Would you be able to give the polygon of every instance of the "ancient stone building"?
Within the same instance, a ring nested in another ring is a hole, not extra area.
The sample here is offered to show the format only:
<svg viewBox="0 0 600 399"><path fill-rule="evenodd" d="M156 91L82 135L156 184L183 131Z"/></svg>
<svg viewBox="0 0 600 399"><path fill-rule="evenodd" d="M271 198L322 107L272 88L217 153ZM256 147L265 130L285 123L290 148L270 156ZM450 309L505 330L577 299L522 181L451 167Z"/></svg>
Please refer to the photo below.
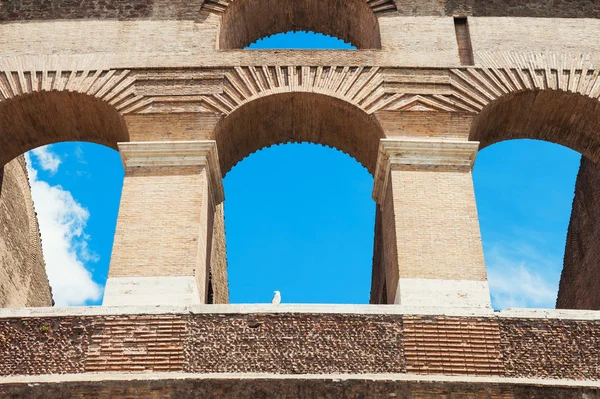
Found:
<svg viewBox="0 0 600 399"><path fill-rule="evenodd" d="M0 394L9 397L158 397L217 397L600 398L600 313L583 309L600 309L596 235L600 113L600 3L588 0L455 0L137 0L41 1L5 0L0 2L0 159L2 166L29 150L48 143L73 140L101 143L120 151L126 173L103 308L3 310L0 315ZM371 306L227 306L227 293L222 179L237 162L261 148L279 143L307 141L332 146L353 156L374 175L377 206ZM495 142L529 137L565 145L583 154L558 305L578 310L514 310L494 312L491 308L471 174L478 150ZM248 51L243 48L260 37L291 30L310 30L336 36L357 46L357 51Z"/></svg>

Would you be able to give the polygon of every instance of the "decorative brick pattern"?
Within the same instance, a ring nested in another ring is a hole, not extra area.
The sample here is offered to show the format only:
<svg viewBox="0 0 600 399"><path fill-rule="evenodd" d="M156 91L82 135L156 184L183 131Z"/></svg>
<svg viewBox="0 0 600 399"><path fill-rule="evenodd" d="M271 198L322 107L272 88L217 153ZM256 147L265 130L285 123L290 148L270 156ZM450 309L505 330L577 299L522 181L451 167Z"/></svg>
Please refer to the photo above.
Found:
<svg viewBox="0 0 600 399"><path fill-rule="evenodd" d="M185 350L186 372L203 373L222 373L257 372L283 374L383 373L406 373L402 348L402 322L400 317L336 315L282 314L278 315L235 316L199 315L191 318Z"/></svg>
<svg viewBox="0 0 600 399"><path fill-rule="evenodd" d="M596 380L600 379L600 321L541 320L537 319L499 319L501 338L501 351L506 370L506 376L511 377L560 378L569 379Z"/></svg>
<svg viewBox="0 0 600 399"><path fill-rule="evenodd" d="M94 325L85 366L86 372L117 371L121 372L128 371L156 371L181 371L183 367L183 349L182 342L186 329L185 319L180 316L162 316L158 317L130 316L108 317L103 320L98 320Z"/></svg>
<svg viewBox="0 0 600 399"><path fill-rule="evenodd" d="M431 317L404 317L404 341L407 364L407 371L411 373L455 375L459 374L470 375L503 375L503 366L499 357L500 335L497 322L493 320L478 319Z"/></svg>
<svg viewBox="0 0 600 399"><path fill-rule="evenodd" d="M64 317L60 318L29 318L0 320L0 375L23 375L83 373L91 325L91 321L85 318L73 317Z"/></svg>

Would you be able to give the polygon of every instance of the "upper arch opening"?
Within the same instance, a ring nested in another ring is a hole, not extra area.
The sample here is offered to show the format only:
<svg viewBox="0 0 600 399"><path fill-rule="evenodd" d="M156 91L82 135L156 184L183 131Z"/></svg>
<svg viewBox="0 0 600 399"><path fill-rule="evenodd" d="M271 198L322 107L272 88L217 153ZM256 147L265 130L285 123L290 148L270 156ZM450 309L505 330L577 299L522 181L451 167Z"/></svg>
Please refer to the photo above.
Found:
<svg viewBox="0 0 600 399"><path fill-rule="evenodd" d="M296 31L308 31L317 32L336 37L355 46L359 49L381 49L381 43L379 25L377 18L371 7L363 0L236 0L229 5L224 13L222 18L219 43L221 49L242 49L260 39L283 32Z"/></svg>

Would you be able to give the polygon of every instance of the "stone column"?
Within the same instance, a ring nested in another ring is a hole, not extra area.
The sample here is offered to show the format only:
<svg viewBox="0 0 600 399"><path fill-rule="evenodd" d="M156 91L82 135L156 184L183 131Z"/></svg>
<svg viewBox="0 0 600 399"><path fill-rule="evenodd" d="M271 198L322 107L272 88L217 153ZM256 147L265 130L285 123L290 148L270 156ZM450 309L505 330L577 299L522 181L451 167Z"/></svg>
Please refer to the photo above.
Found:
<svg viewBox="0 0 600 399"><path fill-rule="evenodd" d="M480 143L460 141L418 140L407 138L381 139L375 177L374 196L381 212L383 260L387 303L414 306L457 307L491 307L471 172Z"/></svg>
<svg viewBox="0 0 600 399"><path fill-rule="evenodd" d="M207 303L209 274L211 269L212 237L216 206L224 200L224 195L216 145L215 141L181 141L177 142L156 142L120 143L119 147L125 168L125 177L108 279L106 286L104 301L104 306L131 305L180 305Z"/></svg>

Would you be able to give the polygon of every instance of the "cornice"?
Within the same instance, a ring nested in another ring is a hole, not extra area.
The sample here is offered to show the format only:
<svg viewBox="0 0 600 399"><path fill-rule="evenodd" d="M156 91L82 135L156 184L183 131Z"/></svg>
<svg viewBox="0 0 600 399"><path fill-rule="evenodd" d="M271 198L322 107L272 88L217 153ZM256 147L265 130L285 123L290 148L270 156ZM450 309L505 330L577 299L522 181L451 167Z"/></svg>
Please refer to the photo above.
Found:
<svg viewBox="0 0 600 399"><path fill-rule="evenodd" d="M125 169L138 168L153 168L199 166L204 166L207 170L210 183L210 190L216 204L221 203L224 199L224 192L216 142L211 140L205 141L149 142L119 143L119 148Z"/></svg>

